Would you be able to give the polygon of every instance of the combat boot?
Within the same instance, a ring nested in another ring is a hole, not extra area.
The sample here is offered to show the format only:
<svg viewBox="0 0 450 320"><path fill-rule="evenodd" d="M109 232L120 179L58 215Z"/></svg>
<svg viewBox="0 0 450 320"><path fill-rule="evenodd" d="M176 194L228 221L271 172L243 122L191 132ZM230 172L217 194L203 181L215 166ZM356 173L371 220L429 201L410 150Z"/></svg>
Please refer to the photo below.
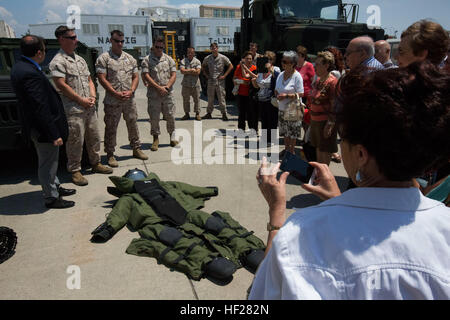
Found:
<svg viewBox="0 0 450 320"><path fill-rule="evenodd" d="M229 120L226 113L222 113L222 120L224 121L228 121Z"/></svg>
<svg viewBox="0 0 450 320"><path fill-rule="evenodd" d="M88 180L85 178L83 176L80 171L77 171L72 173L72 181L75 185L82 186L88 185Z"/></svg>
<svg viewBox="0 0 450 320"><path fill-rule="evenodd" d="M170 146L172 147L176 147L179 143L179 142L175 140L171 140L170 142Z"/></svg>
<svg viewBox="0 0 450 320"><path fill-rule="evenodd" d="M148 156L146 156L140 148L137 148L133 149L133 157L141 160L148 160Z"/></svg>
<svg viewBox="0 0 450 320"><path fill-rule="evenodd" d="M154 135L153 137L154 139L151 147L151 151L157 151L159 146L159 139L157 135Z"/></svg>
<svg viewBox="0 0 450 320"><path fill-rule="evenodd" d="M189 113L187 113L180 119L183 120L190 120L190 117Z"/></svg>
<svg viewBox="0 0 450 320"><path fill-rule="evenodd" d="M118 167L118 163L113 154L107 154L107 158L108 164L110 167Z"/></svg>
<svg viewBox="0 0 450 320"><path fill-rule="evenodd" d="M203 120L202 119L199 114L200 113L196 113L195 120L199 121Z"/></svg>
<svg viewBox="0 0 450 320"><path fill-rule="evenodd" d="M103 165L100 163L98 163L92 167L92 172L96 173L109 174L113 173L113 169L109 167Z"/></svg>
<svg viewBox="0 0 450 320"><path fill-rule="evenodd" d="M212 117L211 113L208 113L201 118L202 119L212 119Z"/></svg>

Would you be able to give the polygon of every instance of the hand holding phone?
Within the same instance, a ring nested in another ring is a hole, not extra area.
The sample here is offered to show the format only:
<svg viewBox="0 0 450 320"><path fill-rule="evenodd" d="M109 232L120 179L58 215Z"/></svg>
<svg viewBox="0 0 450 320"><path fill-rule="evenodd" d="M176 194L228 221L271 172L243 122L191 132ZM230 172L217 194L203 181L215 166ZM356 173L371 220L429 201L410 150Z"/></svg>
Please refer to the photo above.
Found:
<svg viewBox="0 0 450 320"><path fill-rule="evenodd" d="M314 167L307 162L303 160L299 157L287 151L281 163L280 169L283 171L287 171L293 176L297 179L304 183L310 182L312 176L314 171Z"/></svg>
<svg viewBox="0 0 450 320"><path fill-rule="evenodd" d="M314 162L310 162L310 164L314 169L314 177L311 177L309 184L305 184L301 185L302 188L318 196L323 200L327 200L337 196L341 195L341 193L334 176L329 169L328 165L320 163ZM315 182L316 184L312 183Z"/></svg>

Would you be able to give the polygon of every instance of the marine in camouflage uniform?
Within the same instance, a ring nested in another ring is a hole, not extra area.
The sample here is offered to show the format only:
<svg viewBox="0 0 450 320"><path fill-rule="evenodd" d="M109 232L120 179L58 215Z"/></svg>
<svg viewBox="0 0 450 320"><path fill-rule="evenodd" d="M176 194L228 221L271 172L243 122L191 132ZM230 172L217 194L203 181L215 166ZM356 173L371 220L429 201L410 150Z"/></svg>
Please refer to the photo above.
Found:
<svg viewBox="0 0 450 320"><path fill-rule="evenodd" d="M81 162L83 150L83 143L86 142L86 147L93 172L103 173L107 174L112 173L112 169L104 166L100 162L100 138L95 107L96 92L90 74L86 61L74 52L77 45L77 39L74 31L65 26L61 26L56 29L55 34L59 41L61 48L50 63L49 68L55 84L60 91L61 96L69 126L69 134L66 146L66 150L68 161L67 167L68 171L72 173L72 181L76 184L82 186L88 184L88 180L81 175Z"/></svg>
<svg viewBox="0 0 450 320"><path fill-rule="evenodd" d="M158 38L153 41L154 44L149 55L142 60L142 76L147 87L148 107L148 112L150 117L151 133L154 139L151 150L157 152L159 144L160 127L159 124L161 111L166 121L167 130L170 136L170 145L173 147L179 144L175 139L173 135L175 130L175 121L174 117L175 111L175 106L173 94L173 85L176 79L176 65L174 60L169 56L163 52L163 42L162 38Z"/></svg>
<svg viewBox="0 0 450 320"><path fill-rule="evenodd" d="M254 273L264 256L265 245L262 240L254 235L232 218L230 214L222 211L216 211L211 214L199 210L204 207L204 202L211 197L218 195L218 189L214 187L199 187L180 182L170 181L161 181L156 174L150 173L146 178L137 181L124 177L109 177L117 188L108 188L108 192L120 197L107 217L106 222L101 225L93 231L91 241L96 243L108 241L117 232L126 225L139 232L140 239L134 239L125 252L140 256L153 257L168 267L184 273L191 279L199 280L207 275L218 278L225 278L232 275L236 269L243 266ZM215 265L219 268L214 268L214 261L221 262Z"/></svg>
<svg viewBox="0 0 450 320"><path fill-rule="evenodd" d="M149 158L142 152L137 123L137 112L134 94L137 88L139 81L137 62L130 54L122 51L124 34L118 30L111 31L111 40L112 46L111 50L102 54L96 61L96 71L100 82L105 89L104 108L105 115L104 118L105 126L104 145L107 156L108 164L112 167L117 167L118 163L114 156L115 147L117 141L116 137L118 124L122 115L126 123L128 131L128 138L133 151L133 157L143 160L147 160Z"/></svg>
<svg viewBox="0 0 450 320"><path fill-rule="evenodd" d="M218 46L216 43L212 43L210 47L213 54L207 56L202 63L202 69L205 76L208 80L208 87L207 91L208 99L207 114L201 118L204 119L212 119L212 113L214 109L214 100L216 93L219 103L220 110L222 113L222 118L225 122L228 120L226 112L226 93L225 80L229 73L233 70L233 66L230 60L225 56L218 52ZM226 66L228 70L224 70Z"/></svg>
<svg viewBox="0 0 450 320"><path fill-rule="evenodd" d="M183 120L189 120L190 118L189 114L190 110L190 99L192 96L194 103L194 111L196 114L196 120L201 120L199 115L200 111L199 103L200 99L200 85L199 76L201 69L201 63L195 56L195 48L189 47L187 51L187 56L181 61L180 66L180 71L184 76L181 85L182 85L183 109L184 107L185 116L180 119Z"/></svg>

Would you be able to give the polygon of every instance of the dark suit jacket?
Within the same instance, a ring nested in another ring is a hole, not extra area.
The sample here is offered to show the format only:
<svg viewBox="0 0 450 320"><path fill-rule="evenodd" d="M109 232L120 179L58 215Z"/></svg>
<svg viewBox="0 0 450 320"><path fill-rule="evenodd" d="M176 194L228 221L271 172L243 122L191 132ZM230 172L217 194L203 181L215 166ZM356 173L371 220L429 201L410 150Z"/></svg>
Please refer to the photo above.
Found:
<svg viewBox="0 0 450 320"><path fill-rule="evenodd" d="M33 63L22 57L13 67L11 71L11 77L12 85L25 115L24 125L30 128L34 128L39 132L38 142L52 142L61 137L66 142L68 134L68 125L64 110L63 104L59 95L47 78Z"/></svg>

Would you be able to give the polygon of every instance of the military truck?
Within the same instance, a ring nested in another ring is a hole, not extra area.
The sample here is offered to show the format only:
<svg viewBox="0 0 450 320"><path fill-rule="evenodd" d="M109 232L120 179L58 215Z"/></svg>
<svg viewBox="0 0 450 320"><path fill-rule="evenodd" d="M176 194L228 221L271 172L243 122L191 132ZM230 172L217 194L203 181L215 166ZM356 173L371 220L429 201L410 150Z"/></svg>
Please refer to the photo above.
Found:
<svg viewBox="0 0 450 320"><path fill-rule="evenodd" d="M26 127L22 125L23 113L13 90L10 79L10 72L12 67L21 56L20 49L20 39L14 38L0 38L0 151L5 150L17 150L31 148L30 138ZM95 64L98 54L97 50L90 48L79 41L76 53L84 58L88 64L92 79L97 87L95 68ZM49 39L45 41L47 51L45 60L41 65L43 70L50 79L49 64L60 48L57 39ZM98 105L98 92L97 94L97 107Z"/></svg>
<svg viewBox="0 0 450 320"><path fill-rule="evenodd" d="M380 28L368 28L367 24L357 23L359 12L359 4L344 4L341 0L243 0L241 23L241 30L234 35L234 52L221 52L228 56L235 66L239 63L241 54L248 50L250 41L258 44L260 53L269 50L276 52L279 58L284 51L295 50L298 45L306 47L311 56L329 46L334 46L344 51L350 41L357 36L367 35L372 37L374 41L384 39L384 31ZM227 96L231 96L232 84L231 77L227 77ZM206 79L202 79L202 88L206 88ZM200 59L204 58L205 53L197 53Z"/></svg>

